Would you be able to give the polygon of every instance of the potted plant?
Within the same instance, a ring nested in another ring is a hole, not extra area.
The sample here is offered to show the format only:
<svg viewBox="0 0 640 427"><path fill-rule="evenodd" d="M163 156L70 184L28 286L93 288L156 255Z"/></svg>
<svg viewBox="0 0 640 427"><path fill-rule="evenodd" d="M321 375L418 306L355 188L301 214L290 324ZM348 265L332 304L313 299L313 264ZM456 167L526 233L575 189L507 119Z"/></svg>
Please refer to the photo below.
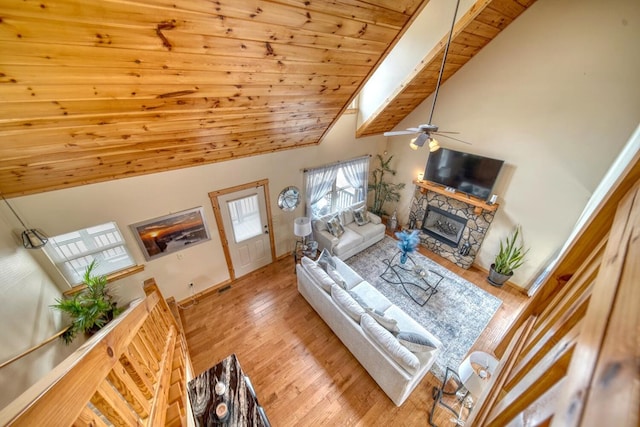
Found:
<svg viewBox="0 0 640 427"><path fill-rule="evenodd" d="M87 287L69 298L56 299L56 304L51 307L68 314L71 319L71 325L61 336L67 345L81 332L91 335L99 330L122 311L117 305L107 288L107 278L103 275L93 275L93 271L97 265L95 259L87 267L83 276L84 283Z"/></svg>
<svg viewBox="0 0 640 427"><path fill-rule="evenodd" d="M520 226L516 226L512 234L506 238L504 242L500 241L500 249L494 260L489 272L488 281L495 286L502 286L506 281L510 279L514 271L523 264L525 256L529 249L524 250L522 242ZM520 240L519 244L516 243L520 235Z"/></svg>
<svg viewBox="0 0 640 427"><path fill-rule="evenodd" d="M373 191L374 193L373 204L369 211L381 217L384 213L383 207L386 202L397 202L400 198L400 193L399 191L405 187L405 183L391 183L384 181L385 174L395 175L396 171L390 167L390 163L393 157L393 154L386 160L379 154L376 156L380 163L380 165L372 171L372 179L368 185L368 191Z"/></svg>

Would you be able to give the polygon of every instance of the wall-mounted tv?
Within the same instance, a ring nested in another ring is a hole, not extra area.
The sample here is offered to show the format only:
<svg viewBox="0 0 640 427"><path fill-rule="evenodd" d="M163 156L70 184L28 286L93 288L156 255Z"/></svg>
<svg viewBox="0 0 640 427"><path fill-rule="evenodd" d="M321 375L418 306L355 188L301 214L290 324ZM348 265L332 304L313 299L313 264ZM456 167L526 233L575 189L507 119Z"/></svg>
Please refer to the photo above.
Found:
<svg viewBox="0 0 640 427"><path fill-rule="evenodd" d="M489 198L494 185L504 161L442 148L436 152L430 153L424 175L424 179L485 200Z"/></svg>

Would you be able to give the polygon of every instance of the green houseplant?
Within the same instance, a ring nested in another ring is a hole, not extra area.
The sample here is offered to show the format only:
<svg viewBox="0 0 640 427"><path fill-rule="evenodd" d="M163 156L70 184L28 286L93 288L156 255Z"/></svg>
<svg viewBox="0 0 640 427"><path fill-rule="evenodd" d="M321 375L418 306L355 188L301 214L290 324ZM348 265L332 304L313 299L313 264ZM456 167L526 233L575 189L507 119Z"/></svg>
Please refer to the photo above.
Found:
<svg viewBox="0 0 640 427"><path fill-rule="evenodd" d="M107 278L103 275L94 275L93 272L97 264L94 259L87 267L83 276L83 280L86 287L69 298L56 299L56 304L51 307L68 314L71 319L71 324L61 337L68 344L80 333L94 334L122 311L117 305L107 288Z"/></svg>
<svg viewBox="0 0 640 427"><path fill-rule="evenodd" d="M488 281L495 286L502 286L513 274L513 272L523 264L525 256L528 251L524 249L522 241L520 226L516 226L512 234L503 241L500 241L500 248L489 271ZM520 238L519 244L517 242L519 236Z"/></svg>
<svg viewBox="0 0 640 427"><path fill-rule="evenodd" d="M390 163L393 158L393 154L386 160L378 153L377 158L380 164L377 168L372 171L372 178L368 185L368 191L374 191L373 203L370 209L371 212L380 216L385 213L383 209L386 202L397 202L400 198L400 191L405 187L405 183L392 183L385 181L385 174L395 175L396 171L390 167Z"/></svg>

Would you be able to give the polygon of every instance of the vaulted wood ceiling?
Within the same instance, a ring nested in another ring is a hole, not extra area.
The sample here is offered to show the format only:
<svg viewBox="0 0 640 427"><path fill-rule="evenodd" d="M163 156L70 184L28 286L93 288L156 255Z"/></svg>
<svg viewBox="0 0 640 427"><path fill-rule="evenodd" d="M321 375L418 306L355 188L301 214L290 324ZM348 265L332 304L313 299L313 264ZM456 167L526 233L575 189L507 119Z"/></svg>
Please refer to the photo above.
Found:
<svg viewBox="0 0 640 427"><path fill-rule="evenodd" d="M319 143L373 71L428 0L38 0L4 1L0 5L0 192L9 197L221 161ZM498 11L532 3L524 0L480 0ZM428 97L428 93L401 93L401 97ZM504 27L499 18L489 27ZM488 39L495 31L483 27ZM380 133L373 128L360 134ZM389 121L382 131L393 128Z"/></svg>
<svg viewBox="0 0 640 427"><path fill-rule="evenodd" d="M117 178L174 169L318 143L382 57L428 0L380 0L373 2L354 0L39 0L3 1L0 10L0 190L7 196L39 192Z"/></svg>

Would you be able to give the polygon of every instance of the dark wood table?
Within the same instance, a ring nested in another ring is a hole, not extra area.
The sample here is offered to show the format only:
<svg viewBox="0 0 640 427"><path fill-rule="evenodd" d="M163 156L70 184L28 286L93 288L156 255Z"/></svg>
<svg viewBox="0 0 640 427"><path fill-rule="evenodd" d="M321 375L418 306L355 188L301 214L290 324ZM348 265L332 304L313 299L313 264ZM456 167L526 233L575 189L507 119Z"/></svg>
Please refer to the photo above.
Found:
<svg viewBox="0 0 640 427"><path fill-rule="evenodd" d="M271 427L263 408L259 403L252 385L249 379L242 370L235 354L232 354L219 363L192 379L188 384L188 392L192 411L196 426L244 426ZM216 414L216 406L224 401L228 407L228 416L220 420ZM222 395L217 395L215 391L215 385L219 382L225 383L226 389Z"/></svg>

